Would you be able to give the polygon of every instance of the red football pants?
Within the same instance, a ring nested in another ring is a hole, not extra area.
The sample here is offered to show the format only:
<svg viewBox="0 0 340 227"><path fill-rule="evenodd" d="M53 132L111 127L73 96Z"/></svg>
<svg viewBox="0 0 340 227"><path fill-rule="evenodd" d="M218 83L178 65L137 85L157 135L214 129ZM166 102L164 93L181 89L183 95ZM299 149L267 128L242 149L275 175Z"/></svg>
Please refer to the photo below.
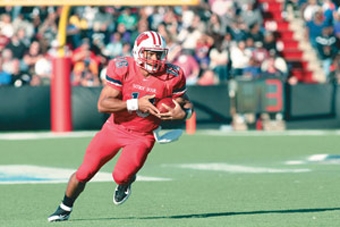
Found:
<svg viewBox="0 0 340 227"><path fill-rule="evenodd" d="M101 167L117 155L121 148L122 149L121 153L117 161L112 174L114 181L118 184L127 184L133 175L134 176L143 166L149 153L153 148L155 141L153 134L147 134L131 131L119 125L114 124L112 121L106 121L101 130L93 138L88 146L82 163L76 173L77 180L81 182L87 182L91 180L95 174L99 171Z"/></svg>

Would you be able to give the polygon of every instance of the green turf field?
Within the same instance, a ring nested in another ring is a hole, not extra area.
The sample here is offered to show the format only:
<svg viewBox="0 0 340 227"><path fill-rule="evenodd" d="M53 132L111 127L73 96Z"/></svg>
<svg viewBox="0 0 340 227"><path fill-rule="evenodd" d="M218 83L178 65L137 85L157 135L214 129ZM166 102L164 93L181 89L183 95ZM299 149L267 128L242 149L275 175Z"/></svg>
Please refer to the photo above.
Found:
<svg viewBox="0 0 340 227"><path fill-rule="evenodd" d="M80 163L85 149L92 136L44 138L43 134L34 135L39 139L17 139L18 135L0 134L0 227L29 227L52 226L89 227L209 227L315 227L340 227L340 133L335 131L268 133L244 133L209 131L199 131L194 135L183 135L178 142L164 145L157 144L132 187L133 192L127 203L116 207L112 202L112 193L116 184L108 181L94 181L89 183L84 193L79 197L69 221L57 223L48 223L47 218L56 208L63 196L69 172L61 170L73 171ZM39 175L54 178L53 174L61 171L55 179L62 183L47 183L48 179L36 179L29 174L30 168L39 169ZM114 165L115 159L105 165L100 174L108 177ZM11 168L12 177L2 171Z"/></svg>

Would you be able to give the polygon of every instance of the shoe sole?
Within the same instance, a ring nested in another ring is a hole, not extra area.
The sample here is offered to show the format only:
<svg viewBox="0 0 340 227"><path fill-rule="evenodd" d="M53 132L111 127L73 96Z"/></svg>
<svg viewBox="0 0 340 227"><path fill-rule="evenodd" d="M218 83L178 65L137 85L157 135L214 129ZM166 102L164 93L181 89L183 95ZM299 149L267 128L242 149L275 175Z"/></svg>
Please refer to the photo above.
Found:
<svg viewBox="0 0 340 227"><path fill-rule="evenodd" d="M127 195L126 196L122 201L118 202L116 201L114 197L115 197L115 194L113 194L113 203L118 206L119 205L123 204L129 197L130 196L132 191L131 190L131 186L130 188Z"/></svg>
<svg viewBox="0 0 340 227"><path fill-rule="evenodd" d="M63 217L56 215L54 216L52 216L48 217L48 222L55 222L64 221L68 220L70 215L68 215Z"/></svg>

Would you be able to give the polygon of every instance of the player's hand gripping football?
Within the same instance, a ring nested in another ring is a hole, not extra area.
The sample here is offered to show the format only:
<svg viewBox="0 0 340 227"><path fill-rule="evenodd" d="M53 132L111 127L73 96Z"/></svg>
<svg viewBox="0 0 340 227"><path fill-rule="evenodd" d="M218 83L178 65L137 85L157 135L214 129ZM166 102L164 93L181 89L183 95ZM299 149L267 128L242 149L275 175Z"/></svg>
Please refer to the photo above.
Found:
<svg viewBox="0 0 340 227"><path fill-rule="evenodd" d="M172 100L175 105L172 109L170 106L163 104L162 104L165 109L167 109L167 112L164 112L164 111L159 114L159 117L163 120L179 120L184 118L185 114L185 112L180 105L176 100Z"/></svg>
<svg viewBox="0 0 340 227"><path fill-rule="evenodd" d="M156 95L146 95L138 99L138 110L144 113L149 113L155 116L159 117L160 112L159 111L150 101L151 100L156 97L154 96Z"/></svg>

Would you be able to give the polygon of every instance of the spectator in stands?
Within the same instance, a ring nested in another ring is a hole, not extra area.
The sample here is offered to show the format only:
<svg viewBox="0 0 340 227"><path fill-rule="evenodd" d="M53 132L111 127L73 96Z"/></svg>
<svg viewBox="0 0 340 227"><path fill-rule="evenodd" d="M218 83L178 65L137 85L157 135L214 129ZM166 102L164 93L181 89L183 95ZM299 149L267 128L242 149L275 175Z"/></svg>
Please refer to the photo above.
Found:
<svg viewBox="0 0 340 227"><path fill-rule="evenodd" d="M263 47L263 43L261 42L255 42L255 47L252 52L252 56L259 65L261 65L263 61L269 57L269 51L268 51Z"/></svg>
<svg viewBox="0 0 340 227"><path fill-rule="evenodd" d="M241 7L242 9L240 13L240 19L245 23L246 27L250 28L255 25L262 25L263 23L263 17L258 7L256 7L256 2L254 1L247 1L244 3L242 3Z"/></svg>
<svg viewBox="0 0 340 227"><path fill-rule="evenodd" d="M75 49L81 45L81 40L89 35L90 35L89 30L89 26L87 20L82 16L83 12L82 8L78 7L76 7L71 11L67 27L67 39L68 43L71 48L71 49Z"/></svg>
<svg viewBox="0 0 340 227"><path fill-rule="evenodd" d="M195 72L190 84L198 83L198 78L210 78L211 71L219 75L227 75L217 79L221 82L226 81L229 76L225 72L220 73L226 69L223 65L214 67L221 63L213 62L210 58L212 43L218 42L222 52L216 51L213 55L217 53L225 56L225 52L230 54L240 40L244 40L249 36L256 41L262 40L262 16L258 14L258 8L255 1L210 0L202 2L199 7L183 6L152 6L136 8L132 7L116 7L80 6L72 7L67 32L67 45L72 55L73 63L79 61L78 69L85 69L84 64L85 57L80 57L81 53L87 52L80 48L83 44L83 38L87 39L90 48L91 68L96 61L97 66L95 71L100 72L105 66L106 57L112 58L118 55L131 55L131 43L138 34L151 28L156 29L167 39L170 46L169 61L179 61L176 52L171 56L173 50L185 48L185 52L189 51L200 63L198 73ZM16 12L9 10L3 11L1 15L0 28L5 26L8 34L12 26L25 46L30 45L32 40L38 39L41 51L49 50L48 57L56 56L58 46L50 48L49 44L55 39L57 22L60 16L60 7L19 7ZM241 58L232 60L232 56L228 58L229 70L233 65L235 72L242 69L234 66L248 66L243 61L246 57L245 52L251 56L255 48L248 48L243 52L239 52ZM264 44L265 49L273 49L275 45L275 36L269 42ZM42 84L41 78L35 77L34 69L30 71L34 77L32 84ZM114 44L118 48L114 51L106 49ZM13 21L6 15L18 14ZM21 50L14 45L13 52ZM116 38L116 34L120 34L120 38ZM19 36L19 30L24 30ZM202 39L202 37L209 37L209 39ZM188 57L185 54L182 60ZM203 85L211 82L202 82ZM1 47L1 36L0 38L0 51ZM5 38L2 43L6 43ZM225 63L225 58L221 58ZM217 81L211 79L207 81Z"/></svg>
<svg viewBox="0 0 340 227"><path fill-rule="evenodd" d="M121 34L122 43L123 42L130 42L131 44L131 40L132 32L126 29L125 25L122 23L118 23L117 26L117 30L115 30Z"/></svg>
<svg viewBox="0 0 340 227"><path fill-rule="evenodd" d="M321 10L321 6L319 5L318 0L308 0L305 5L302 9L302 15L305 22L307 23L313 20L315 13Z"/></svg>
<svg viewBox="0 0 340 227"><path fill-rule="evenodd" d="M287 81L286 80L286 78L283 72L280 71L275 65L275 58L273 57L269 57L266 62L267 66L266 67L261 73L261 78L267 79L268 78L275 78L279 79L283 82Z"/></svg>
<svg viewBox="0 0 340 227"><path fill-rule="evenodd" d="M241 40L245 40L247 38L247 34L248 28L244 22L238 17L238 18L235 22L230 25L229 31L231 34L233 39L237 42Z"/></svg>
<svg viewBox="0 0 340 227"><path fill-rule="evenodd" d="M17 30L22 29L25 31L20 34L23 34L25 35L25 37L21 37L21 35L19 35L19 38L24 42L26 46L29 46L31 40L36 34L36 32L33 23L26 18L22 12L20 12L20 14L16 17L11 17L13 18L13 22L12 23L14 27L14 30L19 31ZM23 41L25 40L27 40L27 41Z"/></svg>
<svg viewBox="0 0 340 227"><path fill-rule="evenodd" d="M93 34L91 38L92 42L91 49L98 57L103 56L104 56L103 52L104 52L106 46L105 42L105 38L104 34L100 33L93 33Z"/></svg>
<svg viewBox="0 0 340 227"><path fill-rule="evenodd" d="M219 82L222 83L227 82L229 78L229 69L230 71L229 64L230 66L229 61L230 61L229 56L229 50L223 46L223 40L222 38L217 40L214 44L214 45L209 54L210 62L209 68L213 71L216 77L219 78Z"/></svg>
<svg viewBox="0 0 340 227"><path fill-rule="evenodd" d="M268 52L272 50L278 53L282 51L283 47L283 45L281 41L277 41L277 39L275 37L274 33L270 31L266 31L264 34L263 46Z"/></svg>
<svg viewBox="0 0 340 227"><path fill-rule="evenodd" d="M83 39L82 41L82 45L74 50L73 53L72 57L73 67L72 71L73 79L73 84L76 85L81 85L84 78L87 79L90 77L88 77L89 73L98 75L99 71L99 67L101 62L101 58L96 55L91 49L90 47L90 43L89 39ZM87 71L85 76L83 73L82 73L85 69Z"/></svg>
<svg viewBox="0 0 340 227"><path fill-rule="evenodd" d="M165 27L163 27L167 30L167 34L165 33L161 34L164 35L169 35L176 36L177 32L178 34L178 29L180 25L179 24L179 19L177 14L176 14L174 9L170 8L169 9L164 15L163 20L164 23L160 23L165 25Z"/></svg>
<svg viewBox="0 0 340 227"><path fill-rule="evenodd" d="M336 6L333 2L332 0L323 0L321 4L322 9L324 18L324 22L326 26L331 26L333 23L333 14L336 10Z"/></svg>
<svg viewBox="0 0 340 227"><path fill-rule="evenodd" d="M0 29L3 35L4 35L9 38L11 38L15 32L14 27L11 20L12 20L11 15L8 13L4 13L0 15Z"/></svg>
<svg viewBox="0 0 340 227"><path fill-rule="evenodd" d="M2 64L2 69L3 71L12 75L15 70L16 64L17 61L21 61L18 59L13 57L13 53L11 49L9 49L5 48L2 52L1 54Z"/></svg>
<svg viewBox="0 0 340 227"><path fill-rule="evenodd" d="M4 51L3 50L7 45L10 41L10 39L1 32L1 27L0 30L0 52Z"/></svg>
<svg viewBox="0 0 340 227"><path fill-rule="evenodd" d="M86 38L85 37L82 41L81 45L73 51L72 57L72 61L75 66L78 62L82 64L86 61L91 62L92 62L98 66L100 62L100 61L96 55L91 49L90 39Z"/></svg>
<svg viewBox="0 0 340 227"><path fill-rule="evenodd" d="M21 70L20 67L20 62L17 58L13 63L14 64L12 74L11 73L12 79L12 84L16 87L20 87L24 85L30 85L31 79L32 77L28 73Z"/></svg>
<svg viewBox="0 0 340 227"><path fill-rule="evenodd" d="M197 27L194 26L198 24L192 24L192 25L186 28L184 27L181 29L177 37L178 41L181 45L183 49L189 52L193 55L195 54L196 45L198 40L202 37L203 34L201 30Z"/></svg>
<svg viewBox="0 0 340 227"><path fill-rule="evenodd" d="M201 73L201 75L198 79L196 84L202 86L206 86L215 85L219 83L219 81L215 74L212 70L208 69Z"/></svg>
<svg viewBox="0 0 340 227"><path fill-rule="evenodd" d="M23 59L21 66L22 70L26 72L31 75L34 75L35 73L35 65L38 60L39 59L43 57L42 50L41 52L41 47L40 43L36 40L32 42L30 48L29 46L28 52L24 54Z"/></svg>
<svg viewBox="0 0 340 227"><path fill-rule="evenodd" d="M62 50L65 57L67 57L71 58L72 56L72 50L69 49L69 46L65 45L64 47L61 47L58 40L57 41L56 39L52 41L46 52L46 56L51 60L59 56L59 50Z"/></svg>
<svg viewBox="0 0 340 227"><path fill-rule="evenodd" d="M98 71L95 70L90 68L90 64L86 62L85 61L84 68L78 71L74 70L76 71L73 72L80 73L80 85L82 86L89 87L98 86L100 85L100 81L98 75Z"/></svg>
<svg viewBox="0 0 340 227"><path fill-rule="evenodd" d="M182 49L181 45L177 42L176 43L176 39L172 36L168 36L168 39L166 39L167 47L169 51L168 54L168 61L172 63L179 54L182 50Z"/></svg>
<svg viewBox="0 0 340 227"><path fill-rule="evenodd" d="M100 82L99 77L99 70L98 65L97 65L89 60L85 60L83 61L78 61L74 66L72 70L71 77L72 75L72 85L77 86L98 86Z"/></svg>
<svg viewBox="0 0 340 227"><path fill-rule="evenodd" d="M34 72L33 76L37 76L41 78L41 85L49 85L51 80L52 68L52 62L50 58L47 55L43 54L41 56L40 54L34 66Z"/></svg>
<svg viewBox="0 0 340 227"><path fill-rule="evenodd" d="M206 28L207 30L206 26L206 22L202 20L201 15L200 16L197 12L197 15L195 15L191 24L191 26L198 30L203 34L206 34L207 33Z"/></svg>
<svg viewBox="0 0 340 227"><path fill-rule="evenodd" d="M110 40L110 36L112 33L115 27L113 22L113 18L111 14L107 12L106 11L106 7L102 6L100 7L98 7L98 11L95 14L93 21L93 33L95 34L99 34L103 35L103 43L105 44L109 42Z"/></svg>
<svg viewBox="0 0 340 227"><path fill-rule="evenodd" d="M253 57L251 57L247 65L243 70L243 77L248 79L255 80L260 78L261 76L261 68L259 62Z"/></svg>
<svg viewBox="0 0 340 227"><path fill-rule="evenodd" d="M137 26L137 30L132 31L130 37L130 41L129 41L131 44L131 40L135 40L139 34L149 30L150 29L149 26L149 21L146 19L141 19L140 21L139 19ZM165 34L164 32L161 34Z"/></svg>
<svg viewBox="0 0 340 227"><path fill-rule="evenodd" d="M96 6L86 6L80 8L81 10L79 13L81 16L86 22L87 27L85 33L86 31L85 36L80 37L82 38L87 38L91 37L93 32L94 20L95 16L98 11L98 7Z"/></svg>
<svg viewBox="0 0 340 227"><path fill-rule="evenodd" d="M13 54L13 57L18 59L22 59L23 58L25 53L27 52L28 48L19 38L18 32L15 32L10 39L10 40L6 46L6 48L11 50Z"/></svg>
<svg viewBox="0 0 340 227"><path fill-rule="evenodd" d="M171 35L167 28L167 26L165 22L161 23L160 23L157 28L157 32L163 36L165 40L169 40Z"/></svg>
<svg viewBox="0 0 340 227"><path fill-rule="evenodd" d="M185 28L191 27L194 25L192 24L195 16L195 13L191 7L185 5L181 7L182 22L182 26Z"/></svg>
<svg viewBox="0 0 340 227"><path fill-rule="evenodd" d="M322 29L325 27L323 13L322 14L322 9L317 10L314 15L312 20L306 22L306 33L307 41L309 41L313 48L316 48L316 37L322 34Z"/></svg>
<svg viewBox="0 0 340 227"><path fill-rule="evenodd" d="M187 85L194 85L196 84L200 74L200 68L198 63L191 53L184 49L182 49L182 50L175 59L172 63L182 68L184 72L185 72Z"/></svg>
<svg viewBox="0 0 340 227"><path fill-rule="evenodd" d="M252 52L256 49L255 44L255 43L252 37L247 37L245 40L246 50L247 50L251 52Z"/></svg>
<svg viewBox="0 0 340 227"><path fill-rule="evenodd" d="M46 40L47 43L51 43L56 37L58 32L58 27L57 22L58 16L57 12L53 11L47 15L47 16L45 20L43 20L41 25L39 25L38 30L36 36L37 39L42 40Z"/></svg>
<svg viewBox="0 0 340 227"><path fill-rule="evenodd" d="M286 61L283 57L281 57L279 53L273 50L270 50L269 53L269 57L264 60L261 65L261 71L267 71L267 70L269 66L267 65L271 64L272 59L274 59L274 67L282 72L284 77L286 78L289 76L288 65ZM294 82L294 78L293 77L292 82Z"/></svg>
<svg viewBox="0 0 340 227"><path fill-rule="evenodd" d="M282 14L283 19L287 19L288 17L288 11L289 7L291 7L291 11L292 9L294 15L292 16L298 16L294 14L298 11L299 7L299 4L300 0L284 0L283 10L281 16Z"/></svg>
<svg viewBox="0 0 340 227"><path fill-rule="evenodd" d="M151 7L147 10L151 10L150 11L148 19L150 26L151 29L156 30L157 30L158 27L160 23L164 22L163 20L163 16L165 13L165 8L162 6L154 6L156 7Z"/></svg>
<svg viewBox="0 0 340 227"><path fill-rule="evenodd" d="M210 59L209 54L210 50L214 43L214 41L212 37L204 33L203 33L200 38L196 41L195 55L194 54L196 60L199 64L201 69L204 70L208 69L210 63Z"/></svg>
<svg viewBox="0 0 340 227"><path fill-rule="evenodd" d="M15 34L16 34L19 40L25 45L27 51L28 48L31 44L32 39L27 33L27 29L24 27L18 27Z"/></svg>
<svg viewBox="0 0 340 227"><path fill-rule="evenodd" d="M2 86L6 86L11 84L12 78L11 74L3 70L2 67L3 61L1 56L0 59L0 87Z"/></svg>
<svg viewBox="0 0 340 227"><path fill-rule="evenodd" d="M322 34L316 37L316 49L319 57L322 63L322 65L323 71L326 77L326 81L329 81L330 67L337 53L336 40L336 38L333 33L333 27L331 26L327 26L322 29Z"/></svg>
<svg viewBox="0 0 340 227"><path fill-rule="evenodd" d="M123 42L123 47L121 56L124 57L128 56L132 56L131 51L132 51L131 48L132 47L130 43L131 42L125 42L124 44Z"/></svg>
<svg viewBox="0 0 340 227"><path fill-rule="evenodd" d="M136 14L131 11L133 10L129 7L124 7L117 19L117 23L119 24L123 24L125 26L126 30L131 32L137 28L137 25L138 19Z"/></svg>
<svg viewBox="0 0 340 227"><path fill-rule="evenodd" d="M42 84L41 78L39 76L35 75L33 75L30 82L30 86L41 86Z"/></svg>
<svg viewBox="0 0 340 227"><path fill-rule="evenodd" d="M109 43L106 45L104 51L103 50L104 55L110 58L113 58L121 55L122 54L123 44L121 37L121 34L118 32L114 32Z"/></svg>
<svg viewBox="0 0 340 227"><path fill-rule="evenodd" d="M213 13L210 17L209 21L207 23L207 34L213 36L211 35L217 34L221 36L223 36L226 32L226 25L223 24L221 18L220 19L219 15Z"/></svg>
<svg viewBox="0 0 340 227"><path fill-rule="evenodd" d="M230 49L231 69L232 75L235 77L244 75L243 74L243 69L247 67L252 54L251 51L247 50L245 40L240 40L239 42L238 40L237 46L233 47Z"/></svg>
<svg viewBox="0 0 340 227"><path fill-rule="evenodd" d="M250 37L254 40L255 43L260 43L258 42L263 43L264 41L264 37L263 33L261 29L261 25L257 23L253 24L252 23L249 27L249 29L246 35L247 38Z"/></svg>
<svg viewBox="0 0 340 227"><path fill-rule="evenodd" d="M239 13L240 11L236 5L238 5L233 1L227 0L228 4L226 8L226 12L225 13L221 15L217 13L220 16L222 24L224 24L226 28L230 28L235 22L236 24L239 19L240 21Z"/></svg>
<svg viewBox="0 0 340 227"><path fill-rule="evenodd" d="M237 43L233 38L231 33L230 32L226 32L226 33L222 39L222 44L221 44L223 48L227 49L229 51L232 46L236 46L237 44Z"/></svg>
<svg viewBox="0 0 340 227"><path fill-rule="evenodd" d="M227 14L230 9L234 9L233 1L229 0L212 0L214 1L209 1L211 7L211 11L215 14L216 14L221 17L222 17Z"/></svg>
<svg viewBox="0 0 340 227"><path fill-rule="evenodd" d="M337 40L337 48L340 49L340 6L333 14L333 27L334 35L336 36Z"/></svg>

